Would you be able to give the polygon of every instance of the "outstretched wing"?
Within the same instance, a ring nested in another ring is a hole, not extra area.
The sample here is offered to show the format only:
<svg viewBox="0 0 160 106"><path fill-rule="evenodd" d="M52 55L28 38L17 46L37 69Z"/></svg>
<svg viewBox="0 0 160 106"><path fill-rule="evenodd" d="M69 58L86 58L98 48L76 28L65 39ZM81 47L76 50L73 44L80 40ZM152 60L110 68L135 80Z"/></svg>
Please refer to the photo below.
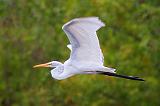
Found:
<svg viewBox="0 0 160 106"><path fill-rule="evenodd" d="M103 26L105 26L104 23L99 20L98 17L89 17L87 18L77 18L70 21L64 25L63 26L62 28L67 35L71 44L71 49L70 60L76 62L84 63L84 62L88 63L92 63L98 65L103 65L103 55L101 51L98 38L96 32L99 29Z"/></svg>

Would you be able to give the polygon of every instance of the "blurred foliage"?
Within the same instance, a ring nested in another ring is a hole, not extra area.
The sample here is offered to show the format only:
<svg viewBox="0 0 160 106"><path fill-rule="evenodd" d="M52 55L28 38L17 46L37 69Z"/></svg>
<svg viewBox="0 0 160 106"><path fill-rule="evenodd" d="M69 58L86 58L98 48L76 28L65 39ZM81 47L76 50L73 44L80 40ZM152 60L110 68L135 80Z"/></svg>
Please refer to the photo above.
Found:
<svg viewBox="0 0 160 106"><path fill-rule="evenodd" d="M0 0L0 105L3 106L60 106L64 105L73 106L105 106L109 105L116 106L160 106L160 93L159 89L160 73L160 0L81 0ZM69 56L70 52L66 46L69 42L65 34L61 28L63 24L72 19L78 17L85 17L89 16L97 16L105 22L106 26L98 31L101 47L105 57L105 66L117 68L118 73L130 75L137 75L147 80L144 82L140 82L95 75L78 75L61 81L53 80L48 69L32 69L32 66L38 63L42 63L54 60L58 60L64 62Z"/></svg>

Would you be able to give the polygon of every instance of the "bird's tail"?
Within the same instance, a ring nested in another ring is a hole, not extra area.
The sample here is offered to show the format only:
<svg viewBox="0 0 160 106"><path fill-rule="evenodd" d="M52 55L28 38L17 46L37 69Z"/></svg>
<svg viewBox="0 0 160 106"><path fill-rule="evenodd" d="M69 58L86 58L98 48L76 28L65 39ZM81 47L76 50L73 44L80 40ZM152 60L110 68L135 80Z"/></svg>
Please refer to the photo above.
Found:
<svg viewBox="0 0 160 106"><path fill-rule="evenodd" d="M122 75L110 72L98 71L95 72L98 74L104 75L117 77L122 78L133 80L144 81L145 81L145 80L139 77L135 76L130 76Z"/></svg>

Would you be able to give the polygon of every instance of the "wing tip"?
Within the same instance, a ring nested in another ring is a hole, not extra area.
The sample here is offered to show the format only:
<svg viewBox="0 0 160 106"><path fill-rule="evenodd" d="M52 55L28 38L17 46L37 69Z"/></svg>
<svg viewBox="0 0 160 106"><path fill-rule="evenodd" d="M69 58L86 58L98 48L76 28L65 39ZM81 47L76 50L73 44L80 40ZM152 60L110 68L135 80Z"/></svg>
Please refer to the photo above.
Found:
<svg viewBox="0 0 160 106"><path fill-rule="evenodd" d="M97 24L98 24L103 27L105 26L104 22L101 21L99 17L93 16L89 17L77 18L76 18L72 20L75 21L81 19L89 21L93 21Z"/></svg>
<svg viewBox="0 0 160 106"><path fill-rule="evenodd" d="M106 26L105 25L105 23L103 22L101 22L103 21L98 18L100 17L97 17L98 20L102 27Z"/></svg>
<svg viewBox="0 0 160 106"><path fill-rule="evenodd" d="M95 16L91 17L87 17L79 18L75 18L66 23L62 26L63 31L64 30L66 26L70 25L77 21L81 20L94 21L94 22L102 27L106 26L105 25L105 23L100 20L99 17L93 17Z"/></svg>

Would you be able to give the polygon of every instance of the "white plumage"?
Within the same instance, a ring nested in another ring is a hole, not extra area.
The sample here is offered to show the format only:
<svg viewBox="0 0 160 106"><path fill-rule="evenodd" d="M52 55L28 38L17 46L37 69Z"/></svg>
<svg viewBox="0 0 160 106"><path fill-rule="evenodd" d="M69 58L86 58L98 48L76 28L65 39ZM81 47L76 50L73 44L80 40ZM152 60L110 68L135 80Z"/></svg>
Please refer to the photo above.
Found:
<svg viewBox="0 0 160 106"><path fill-rule="evenodd" d="M93 17L89 18L79 18L72 20L64 25L62 28L67 35L71 44L72 45L68 48L71 48L72 52L71 50L70 61L71 61L82 64L87 63L85 64L91 63L97 65L103 65L103 55L100 48L99 41L97 36L96 31L103 26L104 26L104 22L103 24L97 17Z"/></svg>
<svg viewBox="0 0 160 106"><path fill-rule="evenodd" d="M66 46L71 50L70 56L68 60L63 63L65 64L59 63L61 62L54 61L47 63L34 66L35 67L50 67L55 68L51 70L52 77L56 79L61 80L72 76L76 74L101 74L106 75L119 77L137 80L138 77L124 76L115 74L115 69L103 66L103 56L102 52L100 48L99 41L97 36L96 31L106 25L101 21L100 21L98 17L89 17L85 18L78 18L74 19L63 25L62 29L63 29L67 36L70 42L71 43Z"/></svg>

